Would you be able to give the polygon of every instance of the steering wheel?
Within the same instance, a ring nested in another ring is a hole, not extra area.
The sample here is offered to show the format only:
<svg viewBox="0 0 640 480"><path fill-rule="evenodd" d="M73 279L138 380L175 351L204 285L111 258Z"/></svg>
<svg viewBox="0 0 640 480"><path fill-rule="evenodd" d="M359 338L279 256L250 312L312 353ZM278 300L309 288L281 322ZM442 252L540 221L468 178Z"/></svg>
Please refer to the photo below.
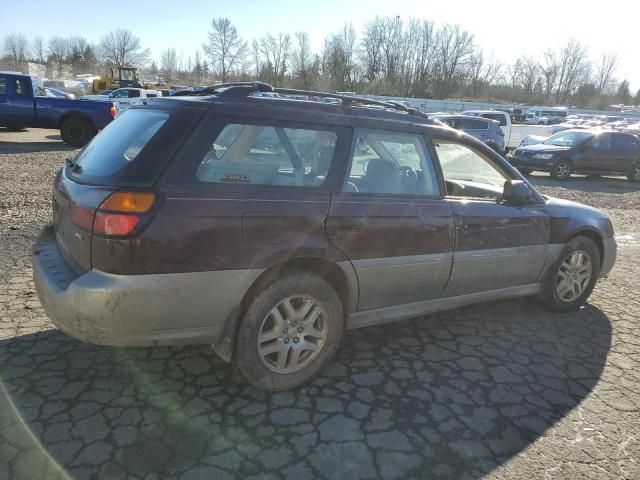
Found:
<svg viewBox="0 0 640 480"><path fill-rule="evenodd" d="M418 177L416 170L409 166L400 166L399 169L401 177L402 190L406 193L416 193Z"/></svg>

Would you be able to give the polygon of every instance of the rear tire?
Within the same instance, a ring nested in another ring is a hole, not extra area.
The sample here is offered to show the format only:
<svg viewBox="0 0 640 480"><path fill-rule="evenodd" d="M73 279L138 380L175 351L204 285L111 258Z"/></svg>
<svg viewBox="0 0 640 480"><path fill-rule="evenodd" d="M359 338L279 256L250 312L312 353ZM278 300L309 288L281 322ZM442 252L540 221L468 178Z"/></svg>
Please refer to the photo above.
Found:
<svg viewBox="0 0 640 480"><path fill-rule="evenodd" d="M635 164L629 172L627 176L628 180L635 183L640 182L640 164Z"/></svg>
<svg viewBox="0 0 640 480"><path fill-rule="evenodd" d="M561 158L560 160L556 161L552 167L550 173L552 178L559 180L566 180L570 178L572 171L572 166L570 162Z"/></svg>
<svg viewBox="0 0 640 480"><path fill-rule="evenodd" d="M255 296L241 321L235 348L235 361L245 379L256 388L271 391L280 391L297 387L310 380L331 360L340 343L344 326L344 310L338 295L331 285L321 278L311 273L296 271L272 283Z"/></svg>
<svg viewBox="0 0 640 480"><path fill-rule="evenodd" d="M83 147L92 139L95 134L95 131L89 122L81 118L71 118L64 120L60 128L60 133L64 142L73 147Z"/></svg>
<svg viewBox="0 0 640 480"><path fill-rule="evenodd" d="M557 260L549 269L543 282L540 298L550 310L558 312L568 312L578 308L584 304L592 292L600 273L601 260L598 248L590 238L583 236L577 236L567 242Z"/></svg>

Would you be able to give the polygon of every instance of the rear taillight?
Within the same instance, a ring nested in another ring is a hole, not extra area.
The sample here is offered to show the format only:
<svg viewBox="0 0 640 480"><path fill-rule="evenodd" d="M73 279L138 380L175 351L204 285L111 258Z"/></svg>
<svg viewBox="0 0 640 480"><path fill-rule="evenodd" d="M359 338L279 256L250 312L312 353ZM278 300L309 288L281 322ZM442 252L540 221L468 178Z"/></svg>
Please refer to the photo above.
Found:
<svg viewBox="0 0 640 480"><path fill-rule="evenodd" d="M141 223L144 215L148 213L156 200L155 194L150 192L115 192L105 199L97 210L75 205L71 212L71 217L74 224L83 230L106 236L128 236L134 234Z"/></svg>
<svg viewBox="0 0 640 480"><path fill-rule="evenodd" d="M110 113L113 119L114 118L116 117L117 110L115 105L112 105L110 109Z"/></svg>

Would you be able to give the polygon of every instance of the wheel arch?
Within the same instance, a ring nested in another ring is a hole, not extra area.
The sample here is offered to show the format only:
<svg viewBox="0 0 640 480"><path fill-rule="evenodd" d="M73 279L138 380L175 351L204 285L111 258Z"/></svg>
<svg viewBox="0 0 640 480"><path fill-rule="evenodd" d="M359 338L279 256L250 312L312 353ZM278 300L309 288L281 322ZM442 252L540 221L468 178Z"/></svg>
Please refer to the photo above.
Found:
<svg viewBox="0 0 640 480"><path fill-rule="evenodd" d="M62 128L63 123L70 119L79 119L87 122L95 132L96 129L88 115L82 112L74 111L70 111L72 112L67 112L61 116L58 122L58 128Z"/></svg>
<svg viewBox="0 0 640 480"><path fill-rule="evenodd" d="M583 236L588 238L593 241L598 249L600 256L600 262L602 263L605 254L604 249L604 239L602 235L599 231L594 228L583 228L572 233L567 240L567 242L579 236Z"/></svg>
<svg viewBox="0 0 640 480"><path fill-rule="evenodd" d="M335 263L319 257L296 257L279 262L262 272L247 291L240 303L226 320L222 335L211 347L224 361L231 362L233 358L239 324L244 314L254 298L270 284L273 280L293 272L300 271L311 273L319 276L328 282L336 291L342 303L345 321L357 302L357 286L355 276L349 274L349 268L353 269L350 264L346 269Z"/></svg>

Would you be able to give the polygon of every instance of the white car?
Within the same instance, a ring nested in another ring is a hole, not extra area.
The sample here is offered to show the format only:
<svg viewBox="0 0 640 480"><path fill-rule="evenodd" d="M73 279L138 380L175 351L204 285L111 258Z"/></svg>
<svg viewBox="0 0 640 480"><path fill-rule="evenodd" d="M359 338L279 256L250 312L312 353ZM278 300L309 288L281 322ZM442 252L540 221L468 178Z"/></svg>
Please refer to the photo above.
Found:
<svg viewBox="0 0 640 480"><path fill-rule="evenodd" d="M552 136L552 129L550 126L536 125L512 125L510 114L506 112L497 110L469 110L461 112L464 115L469 115L478 116L498 121L505 135L505 149L507 150L519 147L524 138L531 135L546 137Z"/></svg>
<svg viewBox="0 0 640 480"><path fill-rule="evenodd" d="M148 98L147 89L127 87L115 90L106 96L101 94L83 96L82 100L103 100L107 99L111 101L119 102L120 110L125 110L131 105L140 103Z"/></svg>

